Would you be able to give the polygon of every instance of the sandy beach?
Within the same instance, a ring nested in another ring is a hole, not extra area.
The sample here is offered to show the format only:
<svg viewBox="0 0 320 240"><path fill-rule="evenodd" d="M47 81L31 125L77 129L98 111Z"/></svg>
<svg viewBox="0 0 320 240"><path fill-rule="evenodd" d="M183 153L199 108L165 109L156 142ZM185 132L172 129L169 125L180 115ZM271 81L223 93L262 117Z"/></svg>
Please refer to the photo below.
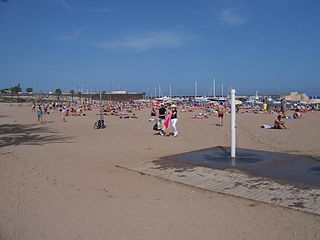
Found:
<svg viewBox="0 0 320 240"><path fill-rule="evenodd" d="M207 119L192 119L193 112L179 113L178 123L179 137L159 136L152 130L153 122L148 122L150 109L135 111L138 119L120 119L114 116L106 116L107 128L100 130L93 129L93 125L97 118L98 109L87 112L87 116L67 117L65 122L61 121L58 111L45 116L43 123L37 123L36 115L28 105L0 104L0 240L19 239L20 240L55 239L183 239L319 239L320 216L283 208L217 193L202 190L140 174L117 167L119 164L151 161L165 156L218 146L230 146L230 115L226 114L224 127L217 127L218 120L217 116ZM276 115L239 114L237 121L237 146L242 148L298 154L319 158L320 154L319 135L320 131L320 112L304 113L302 119L286 121L287 130L263 129L259 127L264 124L273 124Z"/></svg>

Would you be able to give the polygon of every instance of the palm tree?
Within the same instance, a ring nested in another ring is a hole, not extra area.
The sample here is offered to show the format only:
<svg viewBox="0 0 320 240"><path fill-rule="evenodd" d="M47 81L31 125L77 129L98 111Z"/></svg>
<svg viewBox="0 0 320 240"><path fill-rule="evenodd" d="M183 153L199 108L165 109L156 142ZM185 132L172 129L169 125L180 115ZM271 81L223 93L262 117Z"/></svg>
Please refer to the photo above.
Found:
<svg viewBox="0 0 320 240"><path fill-rule="evenodd" d="M11 94L11 98L13 101L13 96L16 92L17 94L16 88L14 87L10 87L12 88L9 88Z"/></svg>
<svg viewBox="0 0 320 240"><path fill-rule="evenodd" d="M60 99L60 95L61 97L62 92L60 88L56 89L55 90L55 95L57 96L58 102Z"/></svg>
<svg viewBox="0 0 320 240"><path fill-rule="evenodd" d="M71 102L73 103L73 100L75 91L73 90L70 91L70 92L72 100Z"/></svg>
<svg viewBox="0 0 320 240"><path fill-rule="evenodd" d="M82 95L81 91L79 92L77 93L79 94L77 94L80 99L80 104L81 106L82 99Z"/></svg>

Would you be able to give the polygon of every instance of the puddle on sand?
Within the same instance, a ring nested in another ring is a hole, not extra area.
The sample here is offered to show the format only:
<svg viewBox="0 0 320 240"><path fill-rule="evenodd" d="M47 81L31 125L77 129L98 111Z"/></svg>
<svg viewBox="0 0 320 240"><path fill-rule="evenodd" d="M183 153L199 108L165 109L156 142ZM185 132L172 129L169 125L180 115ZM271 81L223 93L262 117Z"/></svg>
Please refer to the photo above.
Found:
<svg viewBox="0 0 320 240"><path fill-rule="evenodd" d="M318 167L314 167L310 168L311 173L315 174L316 175L320 176L320 166Z"/></svg>
<svg viewBox="0 0 320 240"><path fill-rule="evenodd" d="M220 147L204 149L165 157L155 162L161 169L162 164L166 164L178 168L183 164L189 169L195 166L202 166L215 169L222 169L220 170L231 168L243 171L255 176L266 177L287 181L294 183L307 185L320 186L320 161L315 158L311 157L282 153L262 151L247 149L237 149L236 158L231 160L230 153L230 148L218 146Z"/></svg>

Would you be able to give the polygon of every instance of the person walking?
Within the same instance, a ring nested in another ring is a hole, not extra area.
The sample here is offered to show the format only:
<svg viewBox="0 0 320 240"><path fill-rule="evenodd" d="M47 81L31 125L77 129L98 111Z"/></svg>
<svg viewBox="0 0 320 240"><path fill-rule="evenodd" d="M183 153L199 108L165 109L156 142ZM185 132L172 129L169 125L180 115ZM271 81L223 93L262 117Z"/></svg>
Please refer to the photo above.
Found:
<svg viewBox="0 0 320 240"><path fill-rule="evenodd" d="M173 131L173 136L176 137L178 136L178 133L176 125L177 123L177 110L176 105L172 104L174 105L171 105L171 124Z"/></svg>
<svg viewBox="0 0 320 240"><path fill-rule="evenodd" d="M32 103L32 112L35 112L36 105L34 101Z"/></svg>
<svg viewBox="0 0 320 240"><path fill-rule="evenodd" d="M218 112L219 122L219 126L223 126L223 120L225 109L224 105L223 107L223 102L220 102L219 106L218 104L218 110L217 108Z"/></svg>
<svg viewBox="0 0 320 240"><path fill-rule="evenodd" d="M164 124L166 116L166 109L164 103L161 103L160 105L158 117L158 128L161 136L165 135L165 128Z"/></svg>

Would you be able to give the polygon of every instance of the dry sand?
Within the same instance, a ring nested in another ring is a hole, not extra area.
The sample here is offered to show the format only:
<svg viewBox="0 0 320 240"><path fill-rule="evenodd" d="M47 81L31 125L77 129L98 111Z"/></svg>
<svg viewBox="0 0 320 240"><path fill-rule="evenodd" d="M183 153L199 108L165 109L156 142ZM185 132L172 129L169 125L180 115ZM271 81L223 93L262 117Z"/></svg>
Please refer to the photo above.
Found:
<svg viewBox="0 0 320 240"><path fill-rule="evenodd" d="M140 111L136 113L139 119L123 119L107 116L108 127L103 130L93 130L93 124L97 117L97 110L92 111L85 117L70 117L63 123L56 112L45 117L45 123L36 124L36 114L32 113L30 107L5 104L0 104L0 240L17 239L21 240L54 239L140 239L320 239L320 217L318 216L234 197L201 190L133 172L115 166L119 164L150 161L168 155L217 146L229 146L229 114L225 119L225 127L216 126L217 118L204 120L191 120L192 113L180 113L178 124L179 134L178 138L157 136L152 129L153 123L147 122L149 110ZM259 128L263 124L272 124L275 115L264 115L242 114L238 115L237 141L239 147L261 150L276 151L320 157L319 135L320 131L320 113L303 114L303 120L287 121L288 130L269 130Z"/></svg>

